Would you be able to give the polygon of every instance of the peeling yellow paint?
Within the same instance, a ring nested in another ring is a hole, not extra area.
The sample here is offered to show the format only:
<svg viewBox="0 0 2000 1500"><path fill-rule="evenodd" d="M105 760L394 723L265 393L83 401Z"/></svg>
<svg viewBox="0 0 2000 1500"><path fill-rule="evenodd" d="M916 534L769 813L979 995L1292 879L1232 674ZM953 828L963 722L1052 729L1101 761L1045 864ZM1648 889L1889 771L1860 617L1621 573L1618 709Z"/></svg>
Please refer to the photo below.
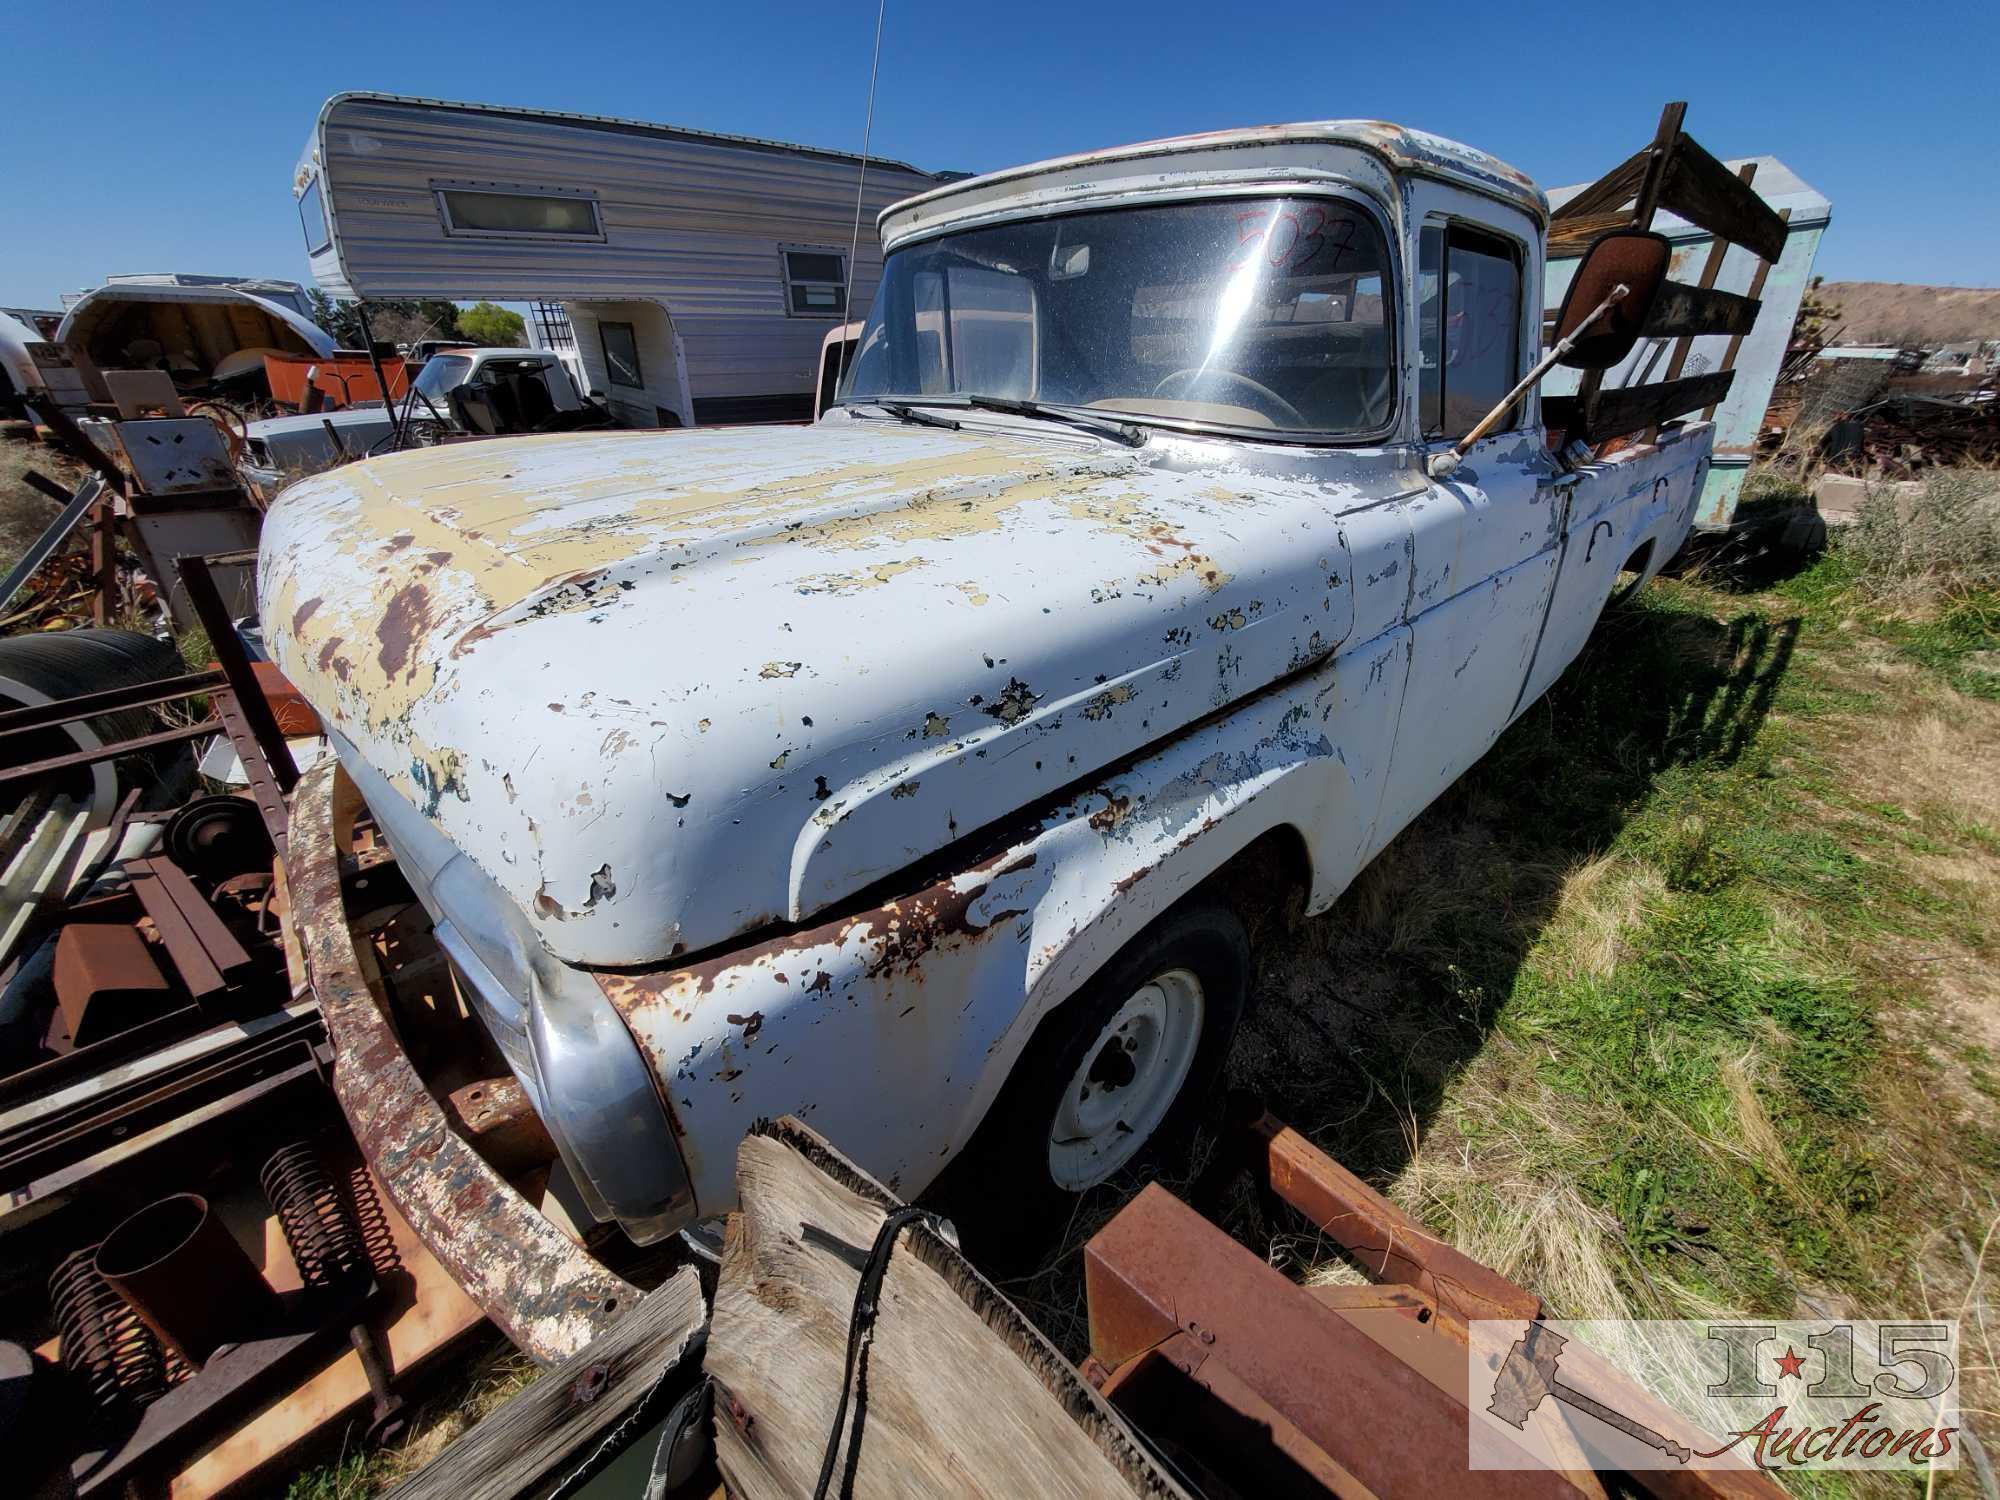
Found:
<svg viewBox="0 0 2000 1500"><path fill-rule="evenodd" d="M1134 695L1134 690L1130 684L1119 684L1092 698L1081 710L1083 717L1090 720L1099 721L1109 718L1114 708L1130 701Z"/></svg>
<svg viewBox="0 0 2000 1500"><path fill-rule="evenodd" d="M795 586L800 593L824 593L844 595L879 586L899 575L931 565L928 559L919 558L873 565L865 569L847 572L822 574L800 580Z"/></svg>

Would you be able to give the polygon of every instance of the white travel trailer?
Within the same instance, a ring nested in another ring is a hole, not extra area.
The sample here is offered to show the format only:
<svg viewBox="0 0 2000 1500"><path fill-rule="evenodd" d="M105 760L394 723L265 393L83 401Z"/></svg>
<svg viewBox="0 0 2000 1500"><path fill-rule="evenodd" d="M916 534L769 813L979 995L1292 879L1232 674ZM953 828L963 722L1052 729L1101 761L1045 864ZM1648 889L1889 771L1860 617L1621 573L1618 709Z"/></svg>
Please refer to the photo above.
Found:
<svg viewBox="0 0 2000 1500"><path fill-rule="evenodd" d="M627 425L672 426L811 417L822 338L873 297L882 259L875 218L890 204L947 180L894 161L850 154L629 120L368 93L342 93L322 107L293 179L314 279L332 296L560 303L568 315L586 385ZM849 267L858 187L861 198L859 244Z"/></svg>

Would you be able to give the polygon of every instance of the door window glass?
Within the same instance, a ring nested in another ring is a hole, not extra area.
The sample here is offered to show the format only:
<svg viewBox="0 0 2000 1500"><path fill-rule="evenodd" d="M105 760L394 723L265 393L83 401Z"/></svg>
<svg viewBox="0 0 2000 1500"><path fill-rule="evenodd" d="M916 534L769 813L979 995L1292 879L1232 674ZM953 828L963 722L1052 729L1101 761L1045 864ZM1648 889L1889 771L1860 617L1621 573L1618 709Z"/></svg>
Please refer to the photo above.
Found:
<svg viewBox="0 0 2000 1500"><path fill-rule="evenodd" d="M1519 333L1521 318L1521 270L1517 253L1506 240L1455 224L1444 230L1433 228L1422 231L1419 250L1420 346L1422 352L1421 419L1426 437L1453 439L1469 431L1503 398L1519 378ZM1497 430L1512 426L1516 409Z"/></svg>

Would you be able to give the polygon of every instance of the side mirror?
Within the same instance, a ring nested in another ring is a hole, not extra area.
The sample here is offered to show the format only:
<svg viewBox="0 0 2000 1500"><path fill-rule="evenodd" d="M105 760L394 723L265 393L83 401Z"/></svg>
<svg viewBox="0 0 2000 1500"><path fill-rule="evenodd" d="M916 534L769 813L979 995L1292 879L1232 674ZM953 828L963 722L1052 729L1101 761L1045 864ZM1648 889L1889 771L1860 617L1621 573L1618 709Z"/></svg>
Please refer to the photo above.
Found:
<svg viewBox="0 0 2000 1500"><path fill-rule="evenodd" d="M1668 271L1671 247L1664 236L1651 231L1615 230L1598 237L1587 250L1565 294L1555 330L1556 342L1574 341L1558 362L1571 369L1603 371L1625 359L1637 342ZM1628 290L1584 330L1585 320L1621 285Z"/></svg>

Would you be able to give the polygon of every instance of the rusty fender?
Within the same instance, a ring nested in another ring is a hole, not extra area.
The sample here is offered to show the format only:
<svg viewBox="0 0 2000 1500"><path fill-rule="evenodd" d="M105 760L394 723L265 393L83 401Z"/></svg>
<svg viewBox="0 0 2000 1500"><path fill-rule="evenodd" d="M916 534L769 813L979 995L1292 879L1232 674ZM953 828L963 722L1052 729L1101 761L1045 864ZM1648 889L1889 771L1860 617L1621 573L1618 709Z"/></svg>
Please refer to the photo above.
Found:
<svg viewBox="0 0 2000 1500"><path fill-rule="evenodd" d="M403 1217L455 1280L512 1341L543 1365L554 1364L583 1348L641 1296L636 1287L604 1268L519 1195L449 1126L442 1107L423 1083L363 976L343 904L340 855L361 800L330 756L306 773L295 792L286 873L307 970L335 1052L333 1083L341 1108L370 1167Z"/></svg>
<svg viewBox="0 0 2000 1500"><path fill-rule="evenodd" d="M709 960L651 974L598 973L598 982L630 1026L668 1096L701 1215L733 1208L735 1146L758 1118L798 1115L903 1196L921 1192L972 1134L1039 1022L1147 924L1262 833L1288 824L1304 838L1315 874L1310 906L1325 907L1374 849L1376 800L1393 730L1409 631L1399 626L1185 736L1057 808L1002 853L906 897Z"/></svg>

